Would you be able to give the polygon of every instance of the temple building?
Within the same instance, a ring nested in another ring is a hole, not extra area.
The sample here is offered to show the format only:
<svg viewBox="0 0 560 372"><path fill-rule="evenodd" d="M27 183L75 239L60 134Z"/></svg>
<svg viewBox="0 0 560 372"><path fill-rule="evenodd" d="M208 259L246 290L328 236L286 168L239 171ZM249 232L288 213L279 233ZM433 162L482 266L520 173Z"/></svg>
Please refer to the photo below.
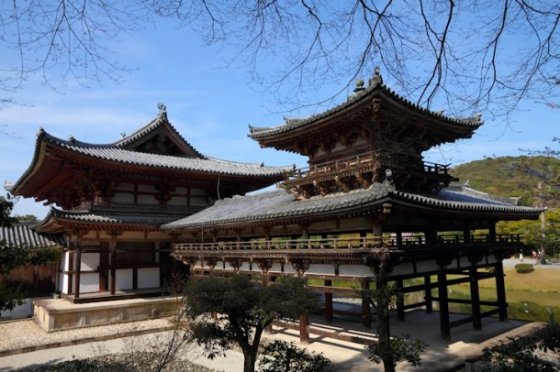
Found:
<svg viewBox="0 0 560 372"><path fill-rule="evenodd" d="M309 157L308 166L282 182L278 190L247 196L238 196L218 201L212 206L196 214L163 225L161 229L178 235L172 254L189 266L193 274L200 275L216 272L259 275L265 285L280 275L299 275L310 279L311 289L324 294L324 315L329 322L334 318L333 294L362 294L361 311L354 314L369 328L372 320L371 288L390 285L396 288L397 318L404 320L407 309L422 308L431 313L435 302L439 311L441 337L449 340L452 327L471 322L475 329L481 329L481 318L496 315L503 320L507 315L502 259L522 247L519 236L496 235L496 222L503 220L537 219L541 209L517 206L515 199L494 197L451 182L456 181L448 172L447 166L423 161L422 152L441 144L470 137L482 123L480 116L456 119L426 110L397 95L383 84L380 74L377 70L367 87L360 85L347 101L325 112L303 119L287 119L284 124L273 127L250 127L249 136L263 146L296 153ZM478 280L492 278L496 281L496 296L494 301L480 301ZM448 297L448 285L469 282L471 298L467 300ZM452 322L449 315L449 303L471 304L471 314ZM405 304L402 294L421 291L424 295L420 302ZM307 340L307 321L304 316L300 321L301 339ZM406 279L414 279L423 284L405 285ZM354 283L349 286L334 286L335 281ZM491 309L482 312L481 305Z"/></svg>
<svg viewBox="0 0 560 372"><path fill-rule="evenodd" d="M371 326L374 300L369 289L392 284L399 294L422 292L422 301L405 303L402 295L396 296L397 318L404 321L408 309L439 310L441 336L448 341L453 327L470 322L478 330L484 317L496 315L502 320L508 318L502 260L523 247L518 236L497 235L496 222L504 220L537 219L541 209L518 206L515 199L494 197L469 188L451 176L446 165L424 162L422 153L435 146L470 137L483 123L480 117L453 118L421 108L385 87L378 70L366 85L361 83L345 102L322 113L304 119L287 119L281 126L249 128L249 136L263 146L307 156L309 165L304 169L238 163L206 157L193 148L170 124L163 105L157 118L138 131L111 144L91 144L72 139L62 140L40 130L31 166L10 189L11 193L58 205L35 229L42 234L64 234L66 242L60 266L59 290L64 298L75 303L115 299L161 295L172 271L192 276L214 273L254 275L265 285L283 275L296 275L308 278L310 288L322 294L324 318L331 322L337 311L333 303L333 295L361 295L361 311L352 314L366 326ZM496 300L480 301L478 281L489 277L496 281ZM449 298L448 285L469 282L471 299ZM449 303L468 303L472 311L461 319L450 321ZM308 339L308 319L303 315L299 325L301 339ZM57 328L49 318L46 304L42 322L47 330ZM277 190L249 194L245 193L277 183ZM80 318L65 322L74 325L94 324ZM103 320L108 322L127 318L123 312ZM342 281L352 285L337 286Z"/></svg>
<svg viewBox="0 0 560 372"><path fill-rule="evenodd" d="M34 157L28 169L18 181L9 188L10 193L56 205L34 229L41 234L63 234L66 242L59 272L58 289L63 297L73 302L86 302L139 296L160 295L173 270L187 272L189 267L177 267L178 262L169 256L174 235L160 230L159 226L203 210L218 200L262 188L284 179L294 167L268 167L261 164L246 164L210 158L201 154L184 139L170 123L164 106L160 106L160 112L155 119L137 131L111 144L92 144L72 139L64 140L53 136L41 129L37 137Z"/></svg>

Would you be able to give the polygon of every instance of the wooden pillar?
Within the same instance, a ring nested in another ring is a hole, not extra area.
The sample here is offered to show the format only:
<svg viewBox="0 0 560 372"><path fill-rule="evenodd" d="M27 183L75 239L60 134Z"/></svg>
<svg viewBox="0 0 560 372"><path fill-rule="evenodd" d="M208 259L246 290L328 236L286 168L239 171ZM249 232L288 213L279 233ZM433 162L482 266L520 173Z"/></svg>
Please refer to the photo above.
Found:
<svg viewBox="0 0 560 372"><path fill-rule="evenodd" d="M109 291L111 295L114 295L116 291L116 257L117 239L117 235L114 233L110 233L110 237L109 248L110 252L109 261L110 270L109 287Z"/></svg>
<svg viewBox="0 0 560 372"><path fill-rule="evenodd" d="M404 300L403 287L403 281L402 279L398 279L397 281L396 279L396 289L397 291L396 296L397 318L398 320L403 321L405 320Z"/></svg>
<svg viewBox="0 0 560 372"><path fill-rule="evenodd" d="M74 251L68 250L68 251L64 253L67 254L66 258L68 261L68 271L70 272L68 275L68 281L66 290L68 295L72 295L73 293L73 279L74 275L72 273L74 269Z"/></svg>
<svg viewBox="0 0 560 372"><path fill-rule="evenodd" d="M325 315L327 323L328 322L332 322L333 320L333 294L329 292L325 292L324 297ZM332 281L330 280L325 280L324 283L325 287L331 287L332 285Z"/></svg>
<svg viewBox="0 0 560 372"><path fill-rule="evenodd" d="M438 292L440 319L440 331L441 335L444 340L449 341L450 339L450 329L449 312L448 303L447 280L444 266L441 266L440 270L438 273Z"/></svg>
<svg viewBox="0 0 560 372"><path fill-rule="evenodd" d="M473 326L475 330L481 330L481 317L480 300L479 291L477 270L476 265L472 264L469 269L470 289L471 301L471 305L473 321Z"/></svg>
<svg viewBox="0 0 560 372"><path fill-rule="evenodd" d="M434 226L424 232L425 237L425 241L427 245L431 246L437 243L437 231Z"/></svg>
<svg viewBox="0 0 560 372"><path fill-rule="evenodd" d="M492 242L496 242L496 225L494 222L490 225L489 230L489 241Z"/></svg>
<svg viewBox="0 0 560 372"><path fill-rule="evenodd" d="M463 238L465 243L466 243L470 242L471 238L471 232L469 228L467 227L465 227L463 233Z"/></svg>
<svg viewBox="0 0 560 372"><path fill-rule="evenodd" d="M396 241L397 247L398 249L402 249L403 246L402 231L397 231L396 234Z"/></svg>
<svg viewBox="0 0 560 372"><path fill-rule="evenodd" d="M424 276L424 285L426 308L426 313L432 313L433 311L433 304L432 306L433 299L432 294L431 279L431 275L427 274L425 275Z"/></svg>
<svg viewBox="0 0 560 372"><path fill-rule="evenodd" d="M499 260L495 265L495 271L494 269L496 281L496 290L500 321L507 320L507 310L506 293L505 286L502 260Z"/></svg>
<svg viewBox="0 0 560 372"><path fill-rule="evenodd" d="M303 343L309 343L309 313L305 313L300 316L299 323L300 342Z"/></svg>
<svg viewBox="0 0 560 372"><path fill-rule="evenodd" d="M74 285L73 294L75 299L78 299L80 295L80 284L81 262L81 252L80 247L76 245L74 253L74 278L73 287Z"/></svg>
<svg viewBox="0 0 560 372"><path fill-rule="evenodd" d="M372 226L373 240L373 244L376 246L381 246L383 242L383 234L381 223L381 222L378 217L374 218L373 217Z"/></svg>
<svg viewBox="0 0 560 372"><path fill-rule="evenodd" d="M369 278L361 279L362 298L362 307L361 316L363 325L367 328L371 328L371 312L369 298L370 295L369 290L369 282L370 284Z"/></svg>

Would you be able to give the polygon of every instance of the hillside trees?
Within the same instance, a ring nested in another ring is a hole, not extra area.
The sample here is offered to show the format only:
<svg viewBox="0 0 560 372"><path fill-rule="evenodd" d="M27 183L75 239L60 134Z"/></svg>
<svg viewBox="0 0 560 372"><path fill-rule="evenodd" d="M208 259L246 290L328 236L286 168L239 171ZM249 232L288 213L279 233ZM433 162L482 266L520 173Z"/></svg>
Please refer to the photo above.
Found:
<svg viewBox="0 0 560 372"><path fill-rule="evenodd" d="M456 113L492 108L494 113L509 112L522 100L528 97L553 104L560 86L560 54L559 41L560 6L557 1L501 0L482 4L476 1L381 0L359 0L340 2L324 2L316 0L266 0L250 2L233 2L221 0L165 1L137 1L110 2L99 0L25 0L2 3L0 7L0 44L11 53L3 62L0 89L7 93L21 87L30 76L39 75L46 84L58 87L71 79L84 84L109 78L118 80L127 69L111 54L119 45L114 42L122 33L138 30L161 19L195 31L207 42L233 46L232 59L242 61L257 82L276 91L279 101L295 106L300 96L327 86L334 90L317 98L324 99L343 92L356 78L369 76L375 66L381 66L385 78L402 93L425 106L444 105Z"/></svg>

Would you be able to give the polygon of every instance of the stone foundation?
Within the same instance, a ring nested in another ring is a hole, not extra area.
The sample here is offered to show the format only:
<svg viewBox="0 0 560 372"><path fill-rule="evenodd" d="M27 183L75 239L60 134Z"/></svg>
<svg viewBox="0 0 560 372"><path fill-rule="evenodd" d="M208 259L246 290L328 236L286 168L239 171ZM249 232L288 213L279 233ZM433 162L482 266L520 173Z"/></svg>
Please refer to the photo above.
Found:
<svg viewBox="0 0 560 372"><path fill-rule="evenodd" d="M103 325L157 318L176 315L182 302L180 297L171 297L133 299L81 304L75 304L62 299L47 299L34 301L34 321L47 332L92 326Z"/></svg>

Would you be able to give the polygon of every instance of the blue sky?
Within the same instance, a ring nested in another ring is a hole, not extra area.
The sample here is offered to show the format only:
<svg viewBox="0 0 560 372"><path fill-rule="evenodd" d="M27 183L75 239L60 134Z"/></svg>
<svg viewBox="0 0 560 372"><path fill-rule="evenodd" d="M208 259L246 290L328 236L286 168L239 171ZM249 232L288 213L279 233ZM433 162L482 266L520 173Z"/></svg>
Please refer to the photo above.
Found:
<svg viewBox="0 0 560 372"><path fill-rule="evenodd" d="M36 134L41 126L51 134L64 138L71 136L87 142L104 143L117 140L122 132L130 133L150 121L157 113L157 103L166 103L169 119L181 134L202 153L210 156L244 162L264 162L268 165L305 165L305 159L296 155L261 148L247 136L249 125L265 126L281 124L284 116L306 116L322 109L306 108L293 112L291 107L278 105L273 94L252 80L247 68L238 61L230 63L235 51L226 47L206 47L199 37L184 30L179 31L162 22L159 27L121 36L113 46L115 59L131 68L130 73L123 75L124 80L117 84L109 80L86 88L70 82L56 91L42 84L39 77L33 75L13 96L17 103L4 106L0 109L0 128L13 135L0 135L0 181L16 181L27 168L33 156ZM510 117L486 122L471 139L461 141L428 151L425 155L426 160L442 163L458 164L487 156L518 155L520 148L537 150L551 145L551 139L556 135L560 112L537 102L525 102ZM32 200L19 200L14 209L14 214L34 214L42 218L48 209ZM345 98L340 96L336 104ZM434 107L437 111L446 107ZM321 98L321 91L315 94Z"/></svg>

